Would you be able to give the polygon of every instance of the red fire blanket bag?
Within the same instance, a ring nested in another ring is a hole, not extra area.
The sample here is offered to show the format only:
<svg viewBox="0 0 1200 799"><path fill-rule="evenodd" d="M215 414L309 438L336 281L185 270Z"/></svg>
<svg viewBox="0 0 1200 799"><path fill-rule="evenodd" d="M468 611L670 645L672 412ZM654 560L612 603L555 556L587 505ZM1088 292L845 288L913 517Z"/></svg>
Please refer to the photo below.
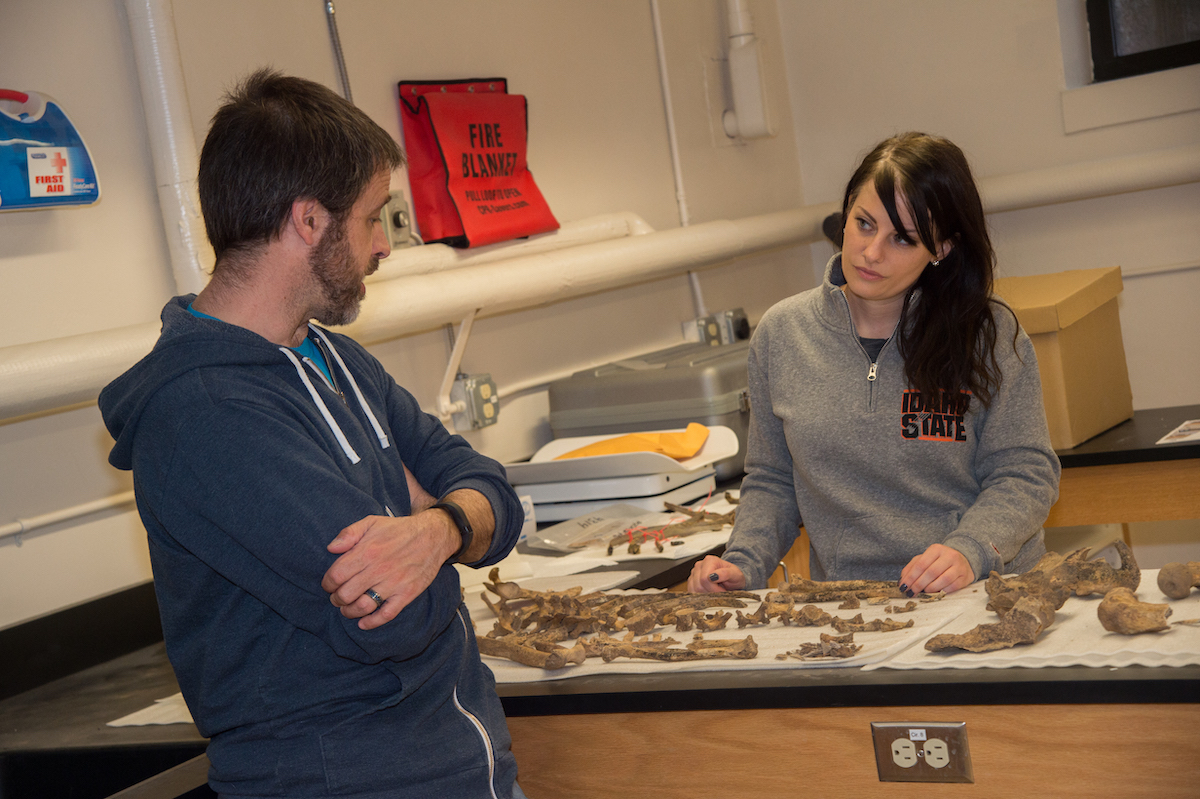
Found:
<svg viewBox="0 0 1200 799"><path fill-rule="evenodd" d="M505 78L456 81L408 81L399 83L400 107L414 211L423 239L459 247L474 247L556 230L559 226L526 166L527 112L525 96L508 94Z"/></svg>

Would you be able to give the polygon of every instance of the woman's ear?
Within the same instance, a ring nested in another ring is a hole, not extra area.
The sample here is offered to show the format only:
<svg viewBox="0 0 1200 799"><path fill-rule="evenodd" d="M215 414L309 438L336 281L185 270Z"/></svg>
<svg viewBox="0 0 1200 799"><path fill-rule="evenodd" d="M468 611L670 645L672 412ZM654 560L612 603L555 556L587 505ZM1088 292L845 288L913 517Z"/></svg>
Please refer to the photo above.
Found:
<svg viewBox="0 0 1200 799"><path fill-rule="evenodd" d="M936 260L940 262L946 258L953 248L953 242L950 240L945 240L940 242L937 249Z"/></svg>

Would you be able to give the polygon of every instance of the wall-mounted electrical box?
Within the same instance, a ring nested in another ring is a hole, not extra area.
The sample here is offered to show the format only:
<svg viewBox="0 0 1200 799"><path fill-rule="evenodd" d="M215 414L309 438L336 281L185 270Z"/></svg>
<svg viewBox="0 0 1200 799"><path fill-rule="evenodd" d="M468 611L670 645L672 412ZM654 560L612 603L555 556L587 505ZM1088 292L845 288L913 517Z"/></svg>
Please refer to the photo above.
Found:
<svg viewBox="0 0 1200 799"><path fill-rule="evenodd" d="M453 414L453 423L456 429L479 429L497 423L499 414L499 399L496 386L489 373L468 375L460 373L451 388L450 398L452 402L464 402L465 411Z"/></svg>
<svg viewBox="0 0 1200 799"><path fill-rule="evenodd" d="M65 206L82 206L94 204L100 200L100 187L90 154L82 138L61 107L53 99L39 93L0 89L0 211L41 209Z"/></svg>
<svg viewBox="0 0 1200 799"><path fill-rule="evenodd" d="M715 347L748 339L751 331L747 316L742 308L736 308L731 310L721 311L683 323L684 340L702 342Z"/></svg>
<svg viewBox="0 0 1200 799"><path fill-rule="evenodd" d="M394 250L410 246L412 242L412 223L408 204L404 193L400 191L391 191L389 203L381 210L381 217L388 239L390 247Z"/></svg>

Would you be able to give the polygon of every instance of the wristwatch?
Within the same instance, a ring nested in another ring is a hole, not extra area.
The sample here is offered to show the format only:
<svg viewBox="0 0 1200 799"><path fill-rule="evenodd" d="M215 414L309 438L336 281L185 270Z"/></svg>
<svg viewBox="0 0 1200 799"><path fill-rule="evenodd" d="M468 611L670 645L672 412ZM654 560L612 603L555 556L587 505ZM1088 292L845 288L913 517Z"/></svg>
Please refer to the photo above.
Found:
<svg viewBox="0 0 1200 799"><path fill-rule="evenodd" d="M430 507L437 509L441 509L449 515L460 534L462 543L459 549L452 557L452 562L462 562L463 556L473 541L474 531L466 514L457 503L447 500L441 500Z"/></svg>

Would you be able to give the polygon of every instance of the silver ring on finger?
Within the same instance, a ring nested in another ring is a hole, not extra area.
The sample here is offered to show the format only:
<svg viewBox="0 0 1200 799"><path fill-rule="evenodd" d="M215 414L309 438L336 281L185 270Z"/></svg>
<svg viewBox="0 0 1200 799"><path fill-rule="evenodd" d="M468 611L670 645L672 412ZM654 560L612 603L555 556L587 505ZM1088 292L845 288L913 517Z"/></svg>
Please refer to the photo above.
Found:
<svg viewBox="0 0 1200 799"><path fill-rule="evenodd" d="M386 600L378 594L374 589L368 589L363 593L376 603L377 608L382 607Z"/></svg>

